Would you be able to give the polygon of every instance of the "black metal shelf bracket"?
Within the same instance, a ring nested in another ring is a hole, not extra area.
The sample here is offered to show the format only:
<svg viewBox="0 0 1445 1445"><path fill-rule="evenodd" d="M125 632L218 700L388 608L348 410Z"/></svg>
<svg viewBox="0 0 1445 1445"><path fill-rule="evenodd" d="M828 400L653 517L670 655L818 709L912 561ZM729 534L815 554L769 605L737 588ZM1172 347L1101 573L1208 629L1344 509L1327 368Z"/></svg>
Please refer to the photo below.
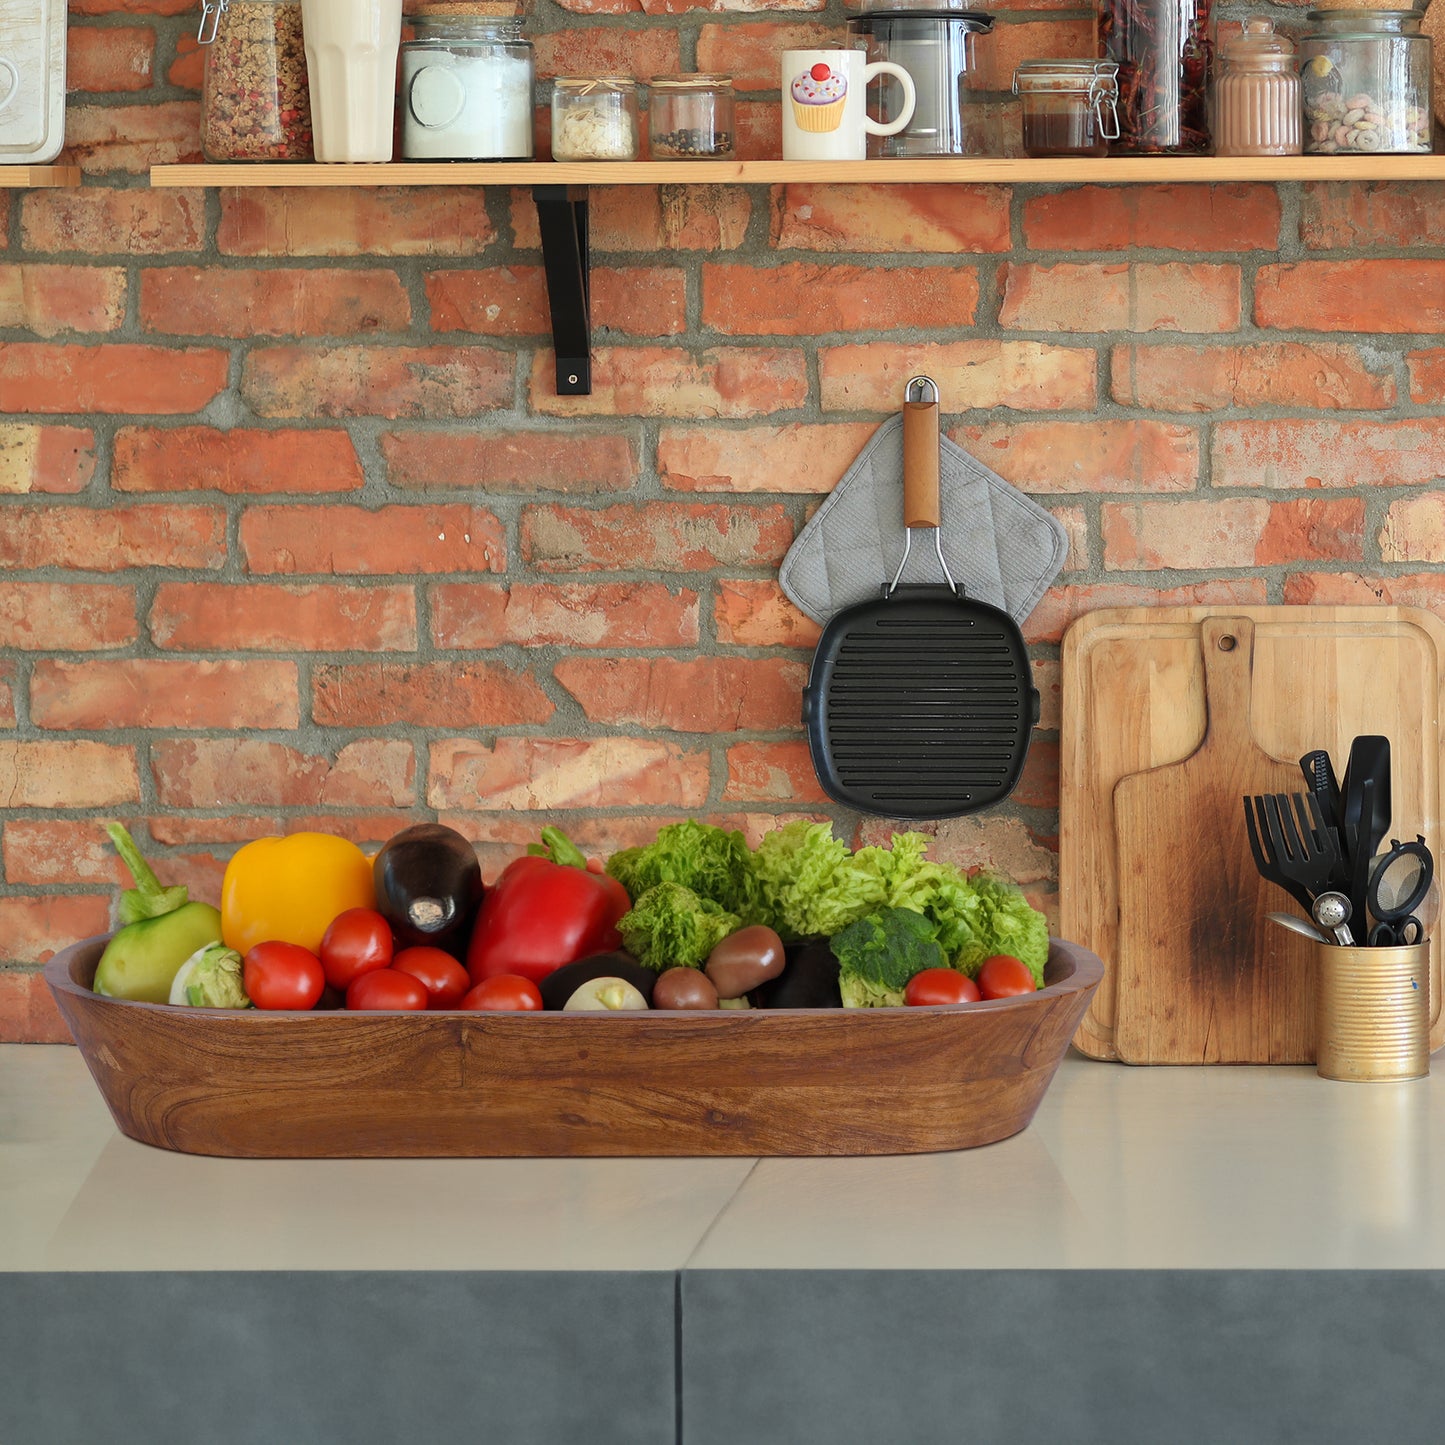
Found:
<svg viewBox="0 0 1445 1445"><path fill-rule="evenodd" d="M591 395L590 291L587 189L582 187L580 197L574 197L565 185L533 185L532 192L537 211L550 309L556 367L556 390L558 395Z"/></svg>

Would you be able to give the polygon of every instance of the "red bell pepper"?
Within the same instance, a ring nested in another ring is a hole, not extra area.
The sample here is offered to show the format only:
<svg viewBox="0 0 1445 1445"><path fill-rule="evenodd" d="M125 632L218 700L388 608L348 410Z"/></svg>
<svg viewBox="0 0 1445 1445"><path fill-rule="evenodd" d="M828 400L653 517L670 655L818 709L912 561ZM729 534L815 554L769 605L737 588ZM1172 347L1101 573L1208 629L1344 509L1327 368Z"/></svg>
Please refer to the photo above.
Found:
<svg viewBox="0 0 1445 1445"><path fill-rule="evenodd" d="M560 966L622 945L616 923L632 906L627 892L617 880L589 868L585 857L559 829L549 827L542 829L542 843L508 865L485 896L470 939L466 963L474 985L497 975L514 974L538 983Z"/></svg>

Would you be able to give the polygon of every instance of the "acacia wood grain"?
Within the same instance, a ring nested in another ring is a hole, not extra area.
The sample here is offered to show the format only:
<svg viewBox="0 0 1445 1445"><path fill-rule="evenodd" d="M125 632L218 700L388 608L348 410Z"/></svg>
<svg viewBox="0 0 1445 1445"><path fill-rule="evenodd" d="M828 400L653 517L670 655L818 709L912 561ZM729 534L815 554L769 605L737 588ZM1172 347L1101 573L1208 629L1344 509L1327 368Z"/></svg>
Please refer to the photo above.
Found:
<svg viewBox="0 0 1445 1445"><path fill-rule="evenodd" d="M1053 941L1044 990L1032 996L943 1009L723 1011L697 1014L307 1013L199 1010L104 999L89 989L105 938L94 938L66 949L46 964L46 981L120 1130L130 1137L162 1148L232 1157L284 1157L889 1154L961 1149L1005 1138L1028 1125L1104 970L1096 956L1072 944Z"/></svg>
<svg viewBox="0 0 1445 1445"><path fill-rule="evenodd" d="M1271 757L1253 741L1249 722L1254 626L1244 617L1213 617L1202 622L1200 643L1205 681L1205 734L1198 749L1185 761L1125 776L1114 788L1114 807L1120 906L1115 1037L1119 1058L1130 1063L1294 1063L1310 1061L1314 1051L1314 996L1309 943L1268 923L1264 915L1276 905L1277 888L1259 875L1249 849L1241 801L1245 795L1295 793L1305 787L1297 764Z"/></svg>

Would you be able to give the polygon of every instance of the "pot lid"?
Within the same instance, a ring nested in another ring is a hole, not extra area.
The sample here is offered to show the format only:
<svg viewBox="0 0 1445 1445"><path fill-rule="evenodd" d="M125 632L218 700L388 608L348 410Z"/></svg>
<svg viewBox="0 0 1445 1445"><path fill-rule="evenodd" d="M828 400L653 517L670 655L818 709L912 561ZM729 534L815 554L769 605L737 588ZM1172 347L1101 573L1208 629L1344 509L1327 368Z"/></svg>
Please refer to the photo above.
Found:
<svg viewBox="0 0 1445 1445"><path fill-rule="evenodd" d="M995 16L978 11L944 8L891 8L874 10L849 17L847 22L850 27L865 33L874 27L883 28L895 23L914 21L928 21L960 25L964 29L982 33L992 30Z"/></svg>
<svg viewBox="0 0 1445 1445"><path fill-rule="evenodd" d="M843 9L848 16L883 11L899 11L915 8L909 5L907 0L844 0ZM951 14L960 13L974 13L985 9L988 0L918 0L917 8L930 11L945 11Z"/></svg>
<svg viewBox="0 0 1445 1445"><path fill-rule="evenodd" d="M1294 46L1288 38L1277 33L1271 20L1263 18L1251 18L1244 21L1242 32L1233 38L1222 47L1222 56L1231 63L1279 68L1294 55Z"/></svg>

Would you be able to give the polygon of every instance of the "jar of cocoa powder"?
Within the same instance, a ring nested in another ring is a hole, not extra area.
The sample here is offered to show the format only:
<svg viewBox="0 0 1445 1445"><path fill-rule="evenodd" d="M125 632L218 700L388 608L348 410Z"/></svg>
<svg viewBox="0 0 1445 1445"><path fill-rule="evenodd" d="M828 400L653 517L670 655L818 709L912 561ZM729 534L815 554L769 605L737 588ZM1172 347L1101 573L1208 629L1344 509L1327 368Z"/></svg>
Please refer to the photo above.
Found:
<svg viewBox="0 0 1445 1445"><path fill-rule="evenodd" d="M1098 158L1107 154L1109 142L1119 139L1117 65L1108 60L1032 59L1017 65L1012 88L1020 98L1022 146L1026 155L1033 157L1081 156Z"/></svg>
<svg viewBox="0 0 1445 1445"><path fill-rule="evenodd" d="M197 42L206 50L202 94L201 139L205 157L212 161L295 161L311 159L313 152L308 79L299 0L205 0Z"/></svg>
<svg viewBox="0 0 1445 1445"><path fill-rule="evenodd" d="M1214 137L1218 156L1279 156L1300 154L1302 146L1301 115L1301 86L1293 44L1286 38L1277 34L1270 19L1252 18L1245 21L1242 33L1221 48L1216 88Z"/></svg>

